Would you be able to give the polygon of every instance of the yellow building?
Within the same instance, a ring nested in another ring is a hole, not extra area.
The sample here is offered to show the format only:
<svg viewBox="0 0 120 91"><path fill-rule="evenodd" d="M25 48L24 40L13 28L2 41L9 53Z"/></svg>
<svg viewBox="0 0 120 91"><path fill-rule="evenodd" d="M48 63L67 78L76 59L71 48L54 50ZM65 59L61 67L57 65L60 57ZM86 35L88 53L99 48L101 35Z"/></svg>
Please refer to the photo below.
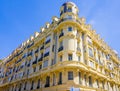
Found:
<svg viewBox="0 0 120 91"><path fill-rule="evenodd" d="M71 2L67 2L62 5L60 9L60 18L56 17L56 16L52 18L52 23L46 23L45 27L42 27L40 32L37 32L26 41L22 43L20 47L16 49L7 57L6 57L0 65L0 91L71 91L69 90L73 87L77 89L73 91L120 91L120 61L118 56L117 53L108 46L91 27L90 25L85 24L85 18L80 18L78 15L79 11L77 6L73 3Z"/></svg>

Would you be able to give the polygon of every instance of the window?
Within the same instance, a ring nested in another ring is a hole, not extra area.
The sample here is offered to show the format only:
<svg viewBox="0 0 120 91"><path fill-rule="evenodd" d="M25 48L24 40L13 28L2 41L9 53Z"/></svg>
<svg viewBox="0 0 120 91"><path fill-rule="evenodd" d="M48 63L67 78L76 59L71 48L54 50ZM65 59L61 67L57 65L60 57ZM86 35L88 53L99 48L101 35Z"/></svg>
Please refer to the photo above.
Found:
<svg viewBox="0 0 120 91"><path fill-rule="evenodd" d="M46 42L47 41L51 39L51 36L49 34L46 38Z"/></svg>
<svg viewBox="0 0 120 91"><path fill-rule="evenodd" d="M90 75L89 77L89 86L93 87L92 86L92 79Z"/></svg>
<svg viewBox="0 0 120 91"><path fill-rule="evenodd" d="M69 6L67 11L69 12L72 12L72 8L70 7Z"/></svg>
<svg viewBox="0 0 120 91"><path fill-rule="evenodd" d="M32 81L31 87L31 91L33 89L34 81Z"/></svg>
<svg viewBox="0 0 120 91"><path fill-rule="evenodd" d="M68 54L68 60L71 61L72 59L72 54Z"/></svg>
<svg viewBox="0 0 120 91"><path fill-rule="evenodd" d="M72 27L68 27L68 31L72 31Z"/></svg>
<svg viewBox="0 0 120 91"><path fill-rule="evenodd" d="M90 61L89 60L90 64L89 63L90 67L94 68L94 62Z"/></svg>
<svg viewBox="0 0 120 91"><path fill-rule="evenodd" d="M54 59L51 60L51 65L54 65L55 63Z"/></svg>
<svg viewBox="0 0 120 91"><path fill-rule="evenodd" d="M73 73L74 72L70 71L68 73L68 80L73 80Z"/></svg>
<svg viewBox="0 0 120 91"><path fill-rule="evenodd" d="M27 71L27 75L29 75L29 68Z"/></svg>
<svg viewBox="0 0 120 91"><path fill-rule="evenodd" d="M104 82L102 80L102 87L104 90Z"/></svg>
<svg viewBox="0 0 120 91"><path fill-rule="evenodd" d="M87 82L86 75L84 75L84 80L86 86L87 84Z"/></svg>
<svg viewBox="0 0 120 91"><path fill-rule="evenodd" d="M62 40L59 44L60 48L61 47L63 46L63 42Z"/></svg>
<svg viewBox="0 0 120 91"><path fill-rule="evenodd" d="M22 85L20 83L19 90L17 91L21 91L21 89Z"/></svg>
<svg viewBox="0 0 120 91"><path fill-rule="evenodd" d="M38 79L37 89L41 88L40 87L40 79Z"/></svg>
<svg viewBox="0 0 120 91"><path fill-rule="evenodd" d="M108 55L110 54L106 55L106 59L110 60L108 59L110 59L110 55Z"/></svg>
<svg viewBox="0 0 120 91"><path fill-rule="evenodd" d="M52 51L53 53L55 49L55 45L53 45L52 47Z"/></svg>
<svg viewBox="0 0 120 91"><path fill-rule="evenodd" d="M59 80L58 84L62 84L62 72L60 72L59 75Z"/></svg>
<svg viewBox="0 0 120 91"><path fill-rule="evenodd" d="M88 36L87 38L88 44L90 44L91 46L92 42L91 37Z"/></svg>
<svg viewBox="0 0 120 91"><path fill-rule="evenodd" d="M46 47L48 48L45 48L45 53L48 53L50 51L50 47Z"/></svg>
<svg viewBox="0 0 120 91"><path fill-rule="evenodd" d="M79 55L78 57L78 61L82 60L81 59Z"/></svg>
<svg viewBox="0 0 120 91"><path fill-rule="evenodd" d="M36 71L36 67L34 67L33 70L34 73Z"/></svg>
<svg viewBox="0 0 120 91"><path fill-rule="evenodd" d="M42 69L42 65L40 65L39 68L40 71Z"/></svg>
<svg viewBox="0 0 120 91"><path fill-rule="evenodd" d="M63 33L63 29L62 30L61 28L60 33Z"/></svg>
<svg viewBox="0 0 120 91"><path fill-rule="evenodd" d="M93 52L91 48L89 48L89 56L92 57L93 57Z"/></svg>
<svg viewBox="0 0 120 91"><path fill-rule="evenodd" d="M99 88L99 82L100 81L96 80L97 87Z"/></svg>
<svg viewBox="0 0 120 91"><path fill-rule="evenodd" d="M46 82L45 87L49 87L50 83L50 77L48 75L46 78Z"/></svg>
<svg viewBox="0 0 120 91"><path fill-rule="evenodd" d="M27 82L25 82L24 89L25 90L26 90Z"/></svg>
<svg viewBox="0 0 120 91"><path fill-rule="evenodd" d="M62 61L62 54L60 57L60 61Z"/></svg>
<svg viewBox="0 0 120 91"><path fill-rule="evenodd" d="M62 51L63 49L63 41L62 41L60 42L59 43L59 47L58 52Z"/></svg>
<svg viewBox="0 0 120 91"><path fill-rule="evenodd" d="M81 43L77 42L77 48L80 48L80 44Z"/></svg>
<svg viewBox="0 0 120 91"><path fill-rule="evenodd" d="M55 79L55 74L53 74L53 86L55 85L55 81L56 77Z"/></svg>
<svg viewBox="0 0 120 91"><path fill-rule="evenodd" d="M79 80L79 84L81 84L81 72L78 72Z"/></svg>
<svg viewBox="0 0 120 91"><path fill-rule="evenodd" d="M35 61L37 61L38 57L37 55L35 58Z"/></svg>
<svg viewBox="0 0 120 91"><path fill-rule="evenodd" d="M43 66L44 68L48 66L48 60L46 60L45 62L44 60L44 65Z"/></svg>

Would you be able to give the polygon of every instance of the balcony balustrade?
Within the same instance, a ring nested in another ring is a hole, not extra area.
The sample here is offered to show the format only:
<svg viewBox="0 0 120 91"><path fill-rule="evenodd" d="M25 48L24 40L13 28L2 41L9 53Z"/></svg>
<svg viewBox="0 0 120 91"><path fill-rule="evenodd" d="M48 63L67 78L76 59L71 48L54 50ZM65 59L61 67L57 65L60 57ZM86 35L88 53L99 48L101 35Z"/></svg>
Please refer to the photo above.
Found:
<svg viewBox="0 0 120 91"><path fill-rule="evenodd" d="M80 21L75 19L76 18L63 18L65 19L61 19L58 23L58 25L63 22L68 20L69 21L77 22L77 23L81 24L81 22Z"/></svg>

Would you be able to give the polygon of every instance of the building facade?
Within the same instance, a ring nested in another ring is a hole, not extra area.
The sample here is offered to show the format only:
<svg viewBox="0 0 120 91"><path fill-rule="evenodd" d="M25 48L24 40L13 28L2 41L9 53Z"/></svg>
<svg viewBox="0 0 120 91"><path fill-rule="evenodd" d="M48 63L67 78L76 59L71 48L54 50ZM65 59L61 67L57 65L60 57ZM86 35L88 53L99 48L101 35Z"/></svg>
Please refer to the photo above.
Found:
<svg viewBox="0 0 120 91"><path fill-rule="evenodd" d="M7 57L0 63L0 91L70 91L70 87L78 88L82 91L120 91L120 61L118 56L116 52L109 47L91 27L90 25L85 24L85 18L80 18L78 14L79 13L79 9L78 8L75 4L71 2L67 2L62 5L60 9L60 18L59 18L55 16L52 18L52 23L46 23L45 27L42 27L40 32L35 32L34 36L31 36L28 40L23 43L17 48Z"/></svg>

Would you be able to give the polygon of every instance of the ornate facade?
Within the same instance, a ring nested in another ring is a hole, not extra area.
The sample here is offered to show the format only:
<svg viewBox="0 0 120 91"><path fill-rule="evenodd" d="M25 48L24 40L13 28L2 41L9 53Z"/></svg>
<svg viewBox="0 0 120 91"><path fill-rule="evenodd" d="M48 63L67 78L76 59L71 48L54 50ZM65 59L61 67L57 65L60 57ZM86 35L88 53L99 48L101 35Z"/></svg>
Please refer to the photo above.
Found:
<svg viewBox="0 0 120 91"><path fill-rule="evenodd" d="M91 27L90 25L85 24L85 18L80 18L78 15L79 11L77 6L73 3L71 2L67 2L62 5L60 9L60 18L56 17L56 16L52 18L52 23L46 23L45 27L42 27L40 32L37 32L26 41L23 43L16 49L7 57L1 62L0 63L0 91L70 91L70 87L78 88L82 91L120 91L120 61L118 56L116 52L109 47Z"/></svg>

